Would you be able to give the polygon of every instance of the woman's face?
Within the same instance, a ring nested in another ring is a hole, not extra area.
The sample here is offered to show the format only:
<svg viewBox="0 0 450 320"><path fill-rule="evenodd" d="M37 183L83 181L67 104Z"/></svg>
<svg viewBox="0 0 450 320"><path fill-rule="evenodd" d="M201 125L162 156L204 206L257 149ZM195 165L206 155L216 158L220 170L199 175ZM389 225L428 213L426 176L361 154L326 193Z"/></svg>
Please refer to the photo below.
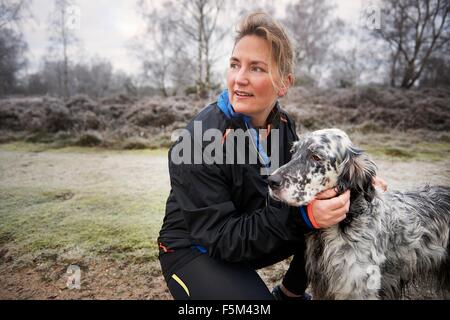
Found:
<svg viewBox="0 0 450 320"><path fill-rule="evenodd" d="M263 126L278 96L278 94L269 75L269 62L272 58L270 55L270 49L267 40L254 35L249 35L244 37L236 43L234 50L230 59L230 64L227 75L227 84L230 100L235 112L239 112L251 117L254 126ZM272 59L272 73L274 82L278 85L280 81L276 71L276 64Z"/></svg>

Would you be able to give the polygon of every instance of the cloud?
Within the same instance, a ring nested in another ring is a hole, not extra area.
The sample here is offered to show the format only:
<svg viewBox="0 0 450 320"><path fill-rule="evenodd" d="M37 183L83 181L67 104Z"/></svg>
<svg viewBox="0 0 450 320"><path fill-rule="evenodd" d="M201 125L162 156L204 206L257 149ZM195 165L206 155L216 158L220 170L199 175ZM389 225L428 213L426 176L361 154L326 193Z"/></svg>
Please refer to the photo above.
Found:
<svg viewBox="0 0 450 320"><path fill-rule="evenodd" d="M135 35L144 31L143 22L137 11L136 0L92 0L74 0L80 9L81 16L80 29L77 33L83 47L83 54L77 58L90 60L90 58L96 56L110 60L116 70L120 69L126 72L135 74L139 73L139 63L127 49L130 39ZM33 0L31 9L35 19L28 21L24 27L25 38L28 43L29 49L27 56L30 62L29 72L36 71L42 58L46 53L49 35L48 28L48 20L54 8L54 0ZM338 6L337 15L347 20L356 18L361 5L361 0L348 0L344 1L337 1ZM152 0L152 5L159 2ZM278 1L278 9L282 10Z"/></svg>
<svg viewBox="0 0 450 320"><path fill-rule="evenodd" d="M109 1L107 0L97 0L93 1L85 0L79 0L75 2L80 9L81 16L80 21L80 28L77 33L83 47L83 51L88 59L94 56L98 56L110 60L116 69L121 69L127 72L134 73L138 71L138 66L136 61L134 61L127 49L127 43L133 36L143 28L140 18L135 8L136 1L122 0ZM24 32L25 38L29 46L29 51L27 55L30 61L30 67L29 72L35 71L38 67L41 59L46 53L49 38L48 21L54 7L54 2L51 0L36 0L32 2L32 12L34 16L34 20L28 21L24 26Z"/></svg>

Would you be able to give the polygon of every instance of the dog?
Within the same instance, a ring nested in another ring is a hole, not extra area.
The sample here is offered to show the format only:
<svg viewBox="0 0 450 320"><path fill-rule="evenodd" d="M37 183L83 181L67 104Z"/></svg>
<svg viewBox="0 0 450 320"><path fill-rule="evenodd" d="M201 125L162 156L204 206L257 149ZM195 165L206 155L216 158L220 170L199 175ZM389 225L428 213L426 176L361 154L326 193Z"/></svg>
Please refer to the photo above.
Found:
<svg viewBox="0 0 450 320"><path fill-rule="evenodd" d="M450 224L450 187L438 186L425 186L414 191L403 192L395 191L380 193L373 185L373 179L376 175L377 167L367 154L353 145L346 133L338 129L324 129L303 135L292 147L292 160L276 170L268 179L270 197L293 206L304 206L314 199L315 195L329 188L335 188L339 194L350 188L350 208L345 220L334 226L309 232L306 236L306 268L310 282L314 299L397 299L404 298L405 290L412 284L425 283L443 298L450 298L450 244L449 240Z"/></svg>

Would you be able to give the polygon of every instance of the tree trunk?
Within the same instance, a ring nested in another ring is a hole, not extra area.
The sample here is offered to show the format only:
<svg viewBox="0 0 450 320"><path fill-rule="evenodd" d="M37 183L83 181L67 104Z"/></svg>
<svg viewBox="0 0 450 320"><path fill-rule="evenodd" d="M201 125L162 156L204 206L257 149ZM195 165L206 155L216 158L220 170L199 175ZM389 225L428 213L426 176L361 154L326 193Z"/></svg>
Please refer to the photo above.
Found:
<svg viewBox="0 0 450 320"><path fill-rule="evenodd" d="M203 46L204 38L203 31L204 15L204 11L203 13L204 7L200 2L199 6L199 10L200 18L199 16L198 35L198 61L197 74L197 96L200 98L204 97L203 96L204 87L203 76Z"/></svg>
<svg viewBox="0 0 450 320"><path fill-rule="evenodd" d="M401 87L404 88L409 89L414 83L413 79L415 75L415 71L414 62L408 62L406 66L405 67L404 75L402 80Z"/></svg>
<svg viewBox="0 0 450 320"><path fill-rule="evenodd" d="M207 43L205 47L205 60L206 66L205 85L205 93L206 97L204 98L208 97L211 90L211 82L210 77L211 67L209 59L209 44Z"/></svg>
<svg viewBox="0 0 450 320"><path fill-rule="evenodd" d="M396 50L398 51L393 55L393 59L391 63L390 78L390 83L391 87L396 87L397 70L397 62L400 55L400 50Z"/></svg>
<svg viewBox="0 0 450 320"><path fill-rule="evenodd" d="M62 23L61 27L63 44L63 96L66 101L69 97L68 81L69 77L68 72L68 58L67 49L68 45L67 40L68 35L66 33L66 13L65 11L66 9L64 5L61 9L62 19Z"/></svg>

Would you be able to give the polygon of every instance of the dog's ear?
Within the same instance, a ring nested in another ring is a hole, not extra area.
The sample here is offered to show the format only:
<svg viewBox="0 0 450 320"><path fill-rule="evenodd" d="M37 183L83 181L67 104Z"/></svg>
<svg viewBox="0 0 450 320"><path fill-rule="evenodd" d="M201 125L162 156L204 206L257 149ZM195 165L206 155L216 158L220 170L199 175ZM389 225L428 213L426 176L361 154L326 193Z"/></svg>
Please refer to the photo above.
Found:
<svg viewBox="0 0 450 320"><path fill-rule="evenodd" d="M349 188L351 191L351 197L355 199L358 195L362 194L367 201L371 202L375 195L375 189L372 183L372 179L376 174L376 164L361 150L351 145L347 150L343 161L341 164L341 171L338 180L337 188L339 193L343 192Z"/></svg>

